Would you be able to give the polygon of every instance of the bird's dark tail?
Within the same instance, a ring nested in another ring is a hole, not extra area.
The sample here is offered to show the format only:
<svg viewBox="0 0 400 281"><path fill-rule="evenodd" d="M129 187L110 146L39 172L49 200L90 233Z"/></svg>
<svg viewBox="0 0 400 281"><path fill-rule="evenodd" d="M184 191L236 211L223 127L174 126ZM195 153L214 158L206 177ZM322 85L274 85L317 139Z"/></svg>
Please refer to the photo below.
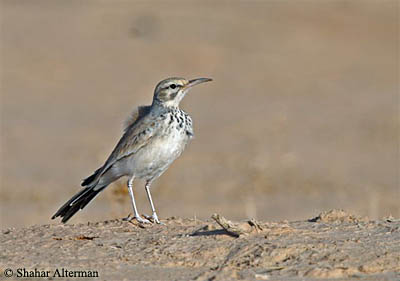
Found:
<svg viewBox="0 0 400 281"><path fill-rule="evenodd" d="M51 218L54 219L58 217L62 217L61 222L65 223L77 212L82 209L100 193L103 189L107 187L108 184L99 186L100 179L103 174L103 167L98 168L92 175L83 180L81 185L85 187L77 193L63 205L61 207Z"/></svg>
<svg viewBox="0 0 400 281"><path fill-rule="evenodd" d="M97 194L103 190L105 188L101 188L96 190L92 187L86 187L77 193L60 208L52 217L52 219L59 217L63 218L62 219L62 223L64 223L68 221L73 215L81 209L83 209L91 200L95 198Z"/></svg>
<svg viewBox="0 0 400 281"><path fill-rule="evenodd" d="M97 184L100 178L101 168L96 170L92 175L82 181L82 186L87 186L77 193L60 208L52 217L53 220L57 217L61 217L63 223L67 222L74 214L85 207L91 200L95 198L98 193L102 191L106 186L98 188Z"/></svg>
<svg viewBox="0 0 400 281"><path fill-rule="evenodd" d="M92 175L83 180L83 183L82 181L81 186L95 186L98 182L101 175L103 171L103 167L101 167L95 171Z"/></svg>

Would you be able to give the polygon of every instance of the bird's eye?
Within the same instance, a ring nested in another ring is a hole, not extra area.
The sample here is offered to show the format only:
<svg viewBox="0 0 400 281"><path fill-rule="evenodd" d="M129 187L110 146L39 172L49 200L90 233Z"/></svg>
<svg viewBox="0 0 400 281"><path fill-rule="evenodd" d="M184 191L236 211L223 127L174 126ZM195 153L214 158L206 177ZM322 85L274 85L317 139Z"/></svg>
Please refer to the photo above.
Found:
<svg viewBox="0 0 400 281"><path fill-rule="evenodd" d="M170 87L171 89L175 89L177 86L175 84L171 84Z"/></svg>

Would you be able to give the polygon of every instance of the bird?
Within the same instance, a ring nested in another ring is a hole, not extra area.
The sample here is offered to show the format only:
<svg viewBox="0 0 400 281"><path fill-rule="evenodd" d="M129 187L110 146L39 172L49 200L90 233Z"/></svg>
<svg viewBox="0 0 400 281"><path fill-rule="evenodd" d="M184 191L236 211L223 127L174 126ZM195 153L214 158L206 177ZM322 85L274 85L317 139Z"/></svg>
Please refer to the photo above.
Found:
<svg viewBox="0 0 400 281"><path fill-rule="evenodd" d="M61 216L61 222L65 223L80 210L86 206L102 191L113 182L122 177L128 177L127 184L133 210L133 216L129 215L124 219L130 221L135 219L140 223L161 223L155 209L150 190L152 182L160 177L181 154L194 135L191 117L179 107L181 101L193 86L213 80L209 78L200 78L189 80L183 78L173 77L162 80L155 87L152 104L138 107L127 120L124 127L123 135L103 165L81 183L82 189L74 195L53 215L52 220ZM145 181L145 189L152 212L151 216L141 216L138 211L135 200L133 189L133 183L135 179L141 179Z"/></svg>

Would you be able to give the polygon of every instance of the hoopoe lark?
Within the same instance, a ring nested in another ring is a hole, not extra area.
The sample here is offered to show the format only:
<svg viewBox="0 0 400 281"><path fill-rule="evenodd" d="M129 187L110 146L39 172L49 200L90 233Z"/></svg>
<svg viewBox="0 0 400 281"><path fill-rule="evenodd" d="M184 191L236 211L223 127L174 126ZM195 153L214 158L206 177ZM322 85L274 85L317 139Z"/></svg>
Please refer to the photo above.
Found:
<svg viewBox="0 0 400 281"><path fill-rule="evenodd" d="M150 189L152 182L162 174L183 151L193 135L192 119L188 114L179 108L179 104L190 88L204 82L213 81L208 78L201 78L190 80L182 78L168 78L158 83L155 89L152 105L146 106L140 106L137 111L126 123L122 137L104 164L91 175L82 182L83 189L78 192L55 213L52 218L61 217L63 223L67 222L75 213L82 209L103 190L111 183L124 176L129 176L127 184L133 207L133 217L129 215L128 220L134 219L142 223L150 223L150 219L156 223L160 223L151 196ZM145 188L152 211L152 216L148 219L141 216L137 209L133 191L133 183L135 178L144 179L146 183Z"/></svg>

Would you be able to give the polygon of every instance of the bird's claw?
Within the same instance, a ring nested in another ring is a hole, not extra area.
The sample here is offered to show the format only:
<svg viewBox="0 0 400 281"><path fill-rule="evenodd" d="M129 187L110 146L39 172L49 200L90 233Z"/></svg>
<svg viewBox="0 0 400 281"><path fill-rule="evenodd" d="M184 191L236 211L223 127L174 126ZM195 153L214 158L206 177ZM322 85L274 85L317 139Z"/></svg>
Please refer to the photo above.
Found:
<svg viewBox="0 0 400 281"><path fill-rule="evenodd" d="M130 221L135 217L131 216L131 214L128 214L128 216L121 219L124 221Z"/></svg>
<svg viewBox="0 0 400 281"><path fill-rule="evenodd" d="M161 222L158 218L157 214L155 213L154 212L152 216L144 215L143 216L147 219L157 224L163 225L165 224Z"/></svg>
<svg viewBox="0 0 400 281"><path fill-rule="evenodd" d="M143 218L140 216L135 216L137 217L133 217L140 223L146 224L150 224L153 223L149 220L145 218Z"/></svg>
<svg viewBox="0 0 400 281"><path fill-rule="evenodd" d="M145 224L148 224L153 223L151 221L146 218L142 218L140 215L134 216L133 217L130 213L126 218L123 218L123 221L133 221L131 220L136 219L137 222Z"/></svg>

